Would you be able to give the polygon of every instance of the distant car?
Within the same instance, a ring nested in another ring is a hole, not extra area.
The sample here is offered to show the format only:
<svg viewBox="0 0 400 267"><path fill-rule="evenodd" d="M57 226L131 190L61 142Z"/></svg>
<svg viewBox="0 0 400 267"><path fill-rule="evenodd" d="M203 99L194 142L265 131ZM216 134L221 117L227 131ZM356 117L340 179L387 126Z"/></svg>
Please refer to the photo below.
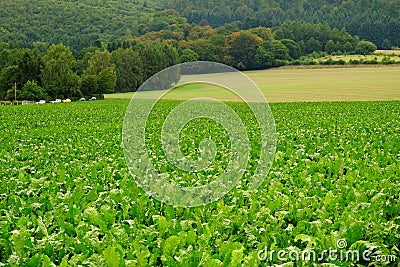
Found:
<svg viewBox="0 0 400 267"><path fill-rule="evenodd" d="M38 102L35 103L37 104L45 104L47 102L45 100L41 100Z"/></svg>
<svg viewBox="0 0 400 267"><path fill-rule="evenodd" d="M92 97L88 100L90 101L94 101L98 99L96 97Z"/></svg>
<svg viewBox="0 0 400 267"><path fill-rule="evenodd" d="M72 101L70 99L66 99L61 101L64 103L70 103Z"/></svg>
<svg viewBox="0 0 400 267"><path fill-rule="evenodd" d="M80 102L85 101L87 100L84 98L80 98L79 100Z"/></svg>
<svg viewBox="0 0 400 267"><path fill-rule="evenodd" d="M50 101L50 103L61 103L62 102L61 99L57 99L54 101Z"/></svg>

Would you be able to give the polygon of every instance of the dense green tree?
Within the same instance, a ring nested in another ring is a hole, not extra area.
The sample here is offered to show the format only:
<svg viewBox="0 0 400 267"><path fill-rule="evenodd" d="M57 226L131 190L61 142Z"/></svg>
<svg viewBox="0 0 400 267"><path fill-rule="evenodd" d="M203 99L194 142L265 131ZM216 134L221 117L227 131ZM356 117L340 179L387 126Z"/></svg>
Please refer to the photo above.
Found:
<svg viewBox="0 0 400 267"><path fill-rule="evenodd" d="M136 49L138 51L143 63L144 67L144 76L145 80L146 80L158 72L164 69L179 63L179 58L178 53L176 49L170 45L164 43L156 42L147 42L138 45Z"/></svg>
<svg viewBox="0 0 400 267"><path fill-rule="evenodd" d="M214 34L210 37L209 42L209 46L210 44L209 50L213 56L213 61L222 63L226 63L225 59L228 55L229 51L229 47L227 43L227 39L224 35L218 34Z"/></svg>
<svg viewBox="0 0 400 267"><path fill-rule="evenodd" d="M9 43L0 41L0 52L4 50L6 50L10 48L10 44Z"/></svg>
<svg viewBox="0 0 400 267"><path fill-rule="evenodd" d="M44 99L47 99L48 97L45 92L43 88L38 85L36 81L27 81L23 87L19 96L20 99L23 100L36 101Z"/></svg>
<svg viewBox="0 0 400 267"><path fill-rule="evenodd" d="M0 52L0 61L1 65L0 66L0 70L1 70L6 67L14 65L19 65L25 53L29 53L33 52L29 49L25 48L21 49L5 49ZM19 83L22 84L23 86L23 83Z"/></svg>
<svg viewBox="0 0 400 267"><path fill-rule="evenodd" d="M73 52L73 54L76 60L75 67L74 69L79 76L82 76L83 72L87 67L88 66L88 62L90 59L99 48L97 47L91 46L78 51Z"/></svg>
<svg viewBox="0 0 400 267"><path fill-rule="evenodd" d="M206 39L199 39L194 41L190 42L190 49L194 51L194 52L198 54L200 60L207 61L219 61L222 59L217 55L213 53L218 49L217 46L212 44L210 40Z"/></svg>
<svg viewBox="0 0 400 267"><path fill-rule="evenodd" d="M289 51L289 50L281 41L277 40L273 40L272 42L271 40L272 49L275 59L282 60L287 60L290 58Z"/></svg>
<svg viewBox="0 0 400 267"><path fill-rule="evenodd" d="M333 40L330 40L326 43L325 48L325 52L327 52L329 54L334 54L332 53L336 52L336 46Z"/></svg>
<svg viewBox="0 0 400 267"><path fill-rule="evenodd" d="M254 67L253 61L257 51L259 45L261 41L260 38L249 32L242 31L237 33L232 34L230 42L230 55L234 58L235 66L241 69L250 69Z"/></svg>
<svg viewBox="0 0 400 267"><path fill-rule="evenodd" d="M12 65L2 69L0 76L0 99L5 99L5 96L8 90L12 88L13 88L16 84L17 88L21 88L23 86L19 83L20 79L20 72L21 74L19 67L16 65Z"/></svg>
<svg viewBox="0 0 400 267"><path fill-rule="evenodd" d="M335 44L335 52L339 54L343 53L344 49L344 45L340 42L338 40Z"/></svg>
<svg viewBox="0 0 400 267"><path fill-rule="evenodd" d="M167 68L168 67L173 66L179 63L179 55L175 47L166 43L163 43L159 45L162 54L162 58L161 56L160 59L164 65L163 68ZM157 43L156 46L158 45Z"/></svg>
<svg viewBox="0 0 400 267"><path fill-rule="evenodd" d="M38 41L32 43L33 48L37 49L41 53L45 53L48 49L50 46L50 44L46 42Z"/></svg>
<svg viewBox="0 0 400 267"><path fill-rule="evenodd" d="M21 75L20 74L21 83L25 83L28 81L36 81L40 86L41 82L41 70L43 67L42 55L40 54L39 50L35 49L34 50L30 50L25 52L20 60L19 59L18 65Z"/></svg>
<svg viewBox="0 0 400 267"><path fill-rule="evenodd" d="M97 90L98 90L96 94L101 96L106 93L111 93L115 92L116 80L115 66L111 68L103 69L98 75L96 80L98 85Z"/></svg>
<svg viewBox="0 0 400 267"><path fill-rule="evenodd" d="M0 71L4 68L8 66L9 61L9 57L10 53L8 49L3 49L5 50L0 51Z"/></svg>
<svg viewBox="0 0 400 267"><path fill-rule="evenodd" d="M199 55L194 51L192 49L188 48L183 50L180 55L180 62L189 62L198 61L199 59Z"/></svg>
<svg viewBox="0 0 400 267"><path fill-rule="evenodd" d="M347 53L348 54L352 53L354 52L354 48L352 44L350 42L346 42L343 47L343 52Z"/></svg>
<svg viewBox="0 0 400 267"><path fill-rule="evenodd" d="M111 53L107 51L104 51L96 50L94 54L92 55L88 61L88 63L87 67L82 74L87 75L99 75L100 72L111 67Z"/></svg>
<svg viewBox="0 0 400 267"><path fill-rule="evenodd" d="M377 46L371 42L362 40L363 41L358 42L358 43L355 48L355 52L359 54L368 55L366 54L371 54L375 51L377 50Z"/></svg>
<svg viewBox="0 0 400 267"><path fill-rule="evenodd" d="M253 34L259 37L263 40L269 40L271 41L275 39L272 30L270 28L262 27L261 26L256 28L251 28L249 31Z"/></svg>
<svg viewBox="0 0 400 267"><path fill-rule="evenodd" d="M259 46L257 49L256 54L254 60L255 68L260 69L270 68L273 67L274 63L274 55L272 51L268 49L267 49L263 46Z"/></svg>
<svg viewBox="0 0 400 267"><path fill-rule="evenodd" d="M119 92L136 91L142 83L144 78L143 75L143 71L144 67L141 59L139 53L135 52L132 48L124 49L120 48L113 52L111 58L111 63L116 66L116 74L117 78L116 85L116 91Z"/></svg>
<svg viewBox="0 0 400 267"><path fill-rule="evenodd" d="M290 57L289 54L289 50L281 41L277 40L273 40L271 41L267 40L262 43L258 49L254 60L257 65L257 68L261 68L278 67L286 64Z"/></svg>
<svg viewBox="0 0 400 267"><path fill-rule="evenodd" d="M75 59L72 54L69 48L61 44L57 45L51 45L44 57L43 56L44 64L42 71L42 83L45 89L47 94L52 98L70 98L79 94L78 92L79 78L72 70L75 63Z"/></svg>
<svg viewBox="0 0 400 267"><path fill-rule="evenodd" d="M81 90L84 95L89 96L94 95L88 93L95 91L95 94L99 96L103 95L105 93L110 93L115 91L117 76L115 71L116 67L111 61L111 53L107 51L103 51L97 50L92 56L89 60L87 68L83 72L82 78L85 78L85 87L81 86ZM93 89L87 88L87 81L93 81L93 79L96 83L95 90ZM86 78L87 76L91 76L91 78Z"/></svg>
<svg viewBox="0 0 400 267"><path fill-rule="evenodd" d="M319 52L322 51L322 46L320 42L313 37L311 37L311 38L307 40L305 50L304 52L307 54L315 52Z"/></svg>
<svg viewBox="0 0 400 267"><path fill-rule="evenodd" d="M80 92L81 90L82 95L87 96L93 96L98 95L99 89L98 90L97 76L91 75L83 75L81 79Z"/></svg>
<svg viewBox="0 0 400 267"><path fill-rule="evenodd" d="M4 94L3 99L8 101L21 100L20 98L21 90L17 89L13 86L13 87L7 90Z"/></svg>
<svg viewBox="0 0 400 267"><path fill-rule="evenodd" d="M293 40L287 39L283 39L279 41L286 46L289 51L289 57L295 60L300 58L302 54L301 47L298 43Z"/></svg>
<svg viewBox="0 0 400 267"><path fill-rule="evenodd" d="M381 44L381 48L383 49L387 49L388 50L392 48L392 45L390 40L388 39L384 39Z"/></svg>

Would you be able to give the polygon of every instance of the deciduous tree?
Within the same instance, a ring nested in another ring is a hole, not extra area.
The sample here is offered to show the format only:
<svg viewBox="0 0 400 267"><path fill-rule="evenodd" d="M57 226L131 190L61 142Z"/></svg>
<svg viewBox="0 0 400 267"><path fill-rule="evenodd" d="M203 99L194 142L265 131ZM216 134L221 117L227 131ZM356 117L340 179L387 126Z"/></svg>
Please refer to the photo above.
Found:
<svg viewBox="0 0 400 267"><path fill-rule="evenodd" d="M21 91L21 93L19 97L22 100L36 101L44 99L47 99L48 97L43 88L38 85L36 81L29 81L27 82L26 82Z"/></svg>
<svg viewBox="0 0 400 267"><path fill-rule="evenodd" d="M359 54L368 55L366 54L371 54L375 51L377 50L377 46L371 42L369 41L365 41L363 40L359 42L358 43L355 48L355 52Z"/></svg>
<svg viewBox="0 0 400 267"><path fill-rule="evenodd" d="M115 64L111 64L111 53L107 51L103 51L97 50L89 60L87 68L84 71L82 76L85 80L85 84L86 88L82 88L84 94L89 96L93 95L92 91L94 91L96 95L102 95L105 93L109 93L114 92L116 83L116 78ZM96 90L88 88L88 81L92 82L95 81L96 85ZM88 76L91 78L86 78Z"/></svg>
<svg viewBox="0 0 400 267"><path fill-rule="evenodd" d="M235 62L236 67L243 69L250 69L254 67L253 61L257 51L259 45L261 41L261 39L253 34L249 32L241 31L243 32L237 32L232 34L229 42L230 46L230 54L233 58Z"/></svg>
<svg viewBox="0 0 400 267"><path fill-rule="evenodd" d="M70 49L62 44L56 45L51 45L44 57L43 56L44 64L41 74L42 74L42 83L47 94L52 98L70 98L74 96L78 95L79 78L73 70L75 60Z"/></svg>
<svg viewBox="0 0 400 267"><path fill-rule="evenodd" d="M124 49L120 48L112 53L111 59L111 63L115 64L116 70L116 78L117 76L116 85L116 91L119 92L136 91L144 80L143 73L143 64L139 54L131 49L132 48Z"/></svg>

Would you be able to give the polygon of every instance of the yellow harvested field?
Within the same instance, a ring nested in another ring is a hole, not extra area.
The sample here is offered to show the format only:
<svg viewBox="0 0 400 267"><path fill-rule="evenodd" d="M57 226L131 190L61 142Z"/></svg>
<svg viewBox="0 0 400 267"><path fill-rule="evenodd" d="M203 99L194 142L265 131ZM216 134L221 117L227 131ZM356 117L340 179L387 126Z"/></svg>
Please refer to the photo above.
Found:
<svg viewBox="0 0 400 267"><path fill-rule="evenodd" d="M268 102L299 102L342 101L367 101L390 100L400 100L400 66L382 66L329 68L285 68L244 72L247 76L255 82L263 93ZM193 84L184 86L173 91L166 96L166 98L183 100L198 97L211 97L226 101L236 101L237 97L223 89L218 87L201 84ZM106 95L106 99L119 98L131 98L134 93L125 93L123 94L112 94ZM147 98L153 98L153 92L142 92L140 97ZM226 79L231 79L229 74L219 74L221 83Z"/></svg>

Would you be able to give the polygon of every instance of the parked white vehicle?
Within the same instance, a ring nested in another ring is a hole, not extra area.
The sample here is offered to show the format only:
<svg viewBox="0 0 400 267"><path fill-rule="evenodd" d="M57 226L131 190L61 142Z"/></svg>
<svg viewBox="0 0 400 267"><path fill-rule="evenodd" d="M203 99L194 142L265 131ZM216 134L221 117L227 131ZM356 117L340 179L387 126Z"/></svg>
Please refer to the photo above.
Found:
<svg viewBox="0 0 400 267"><path fill-rule="evenodd" d="M35 103L37 104L45 104L47 102L45 100L41 100L38 102Z"/></svg>
<svg viewBox="0 0 400 267"><path fill-rule="evenodd" d="M50 103L61 103L62 102L61 99L57 99L54 101L50 101Z"/></svg>
<svg viewBox="0 0 400 267"><path fill-rule="evenodd" d="M92 97L88 100L90 101L94 101L98 99L96 97Z"/></svg>

